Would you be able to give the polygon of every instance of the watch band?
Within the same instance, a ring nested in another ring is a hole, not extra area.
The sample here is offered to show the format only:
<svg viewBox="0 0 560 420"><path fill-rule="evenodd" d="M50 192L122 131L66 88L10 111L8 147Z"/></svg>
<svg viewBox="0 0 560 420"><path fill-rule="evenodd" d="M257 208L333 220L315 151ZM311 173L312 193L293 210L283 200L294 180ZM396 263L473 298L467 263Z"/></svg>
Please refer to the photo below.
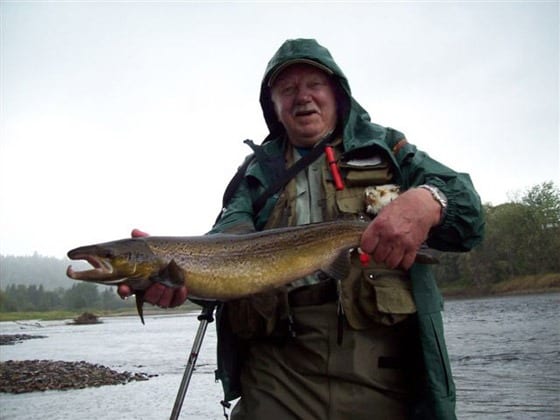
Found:
<svg viewBox="0 0 560 420"><path fill-rule="evenodd" d="M424 184L417 187L420 188L425 189L430 192L435 201L439 203L441 207L441 214L439 224L443 223L447 210L448 202L447 198L443 192L438 188L432 185L428 184Z"/></svg>

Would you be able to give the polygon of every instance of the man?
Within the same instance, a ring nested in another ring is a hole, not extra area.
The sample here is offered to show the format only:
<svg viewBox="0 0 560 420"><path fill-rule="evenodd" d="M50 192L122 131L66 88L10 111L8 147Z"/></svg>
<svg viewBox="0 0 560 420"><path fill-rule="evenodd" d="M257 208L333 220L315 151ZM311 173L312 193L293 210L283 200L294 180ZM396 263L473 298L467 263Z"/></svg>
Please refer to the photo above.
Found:
<svg viewBox="0 0 560 420"><path fill-rule="evenodd" d="M353 97L347 80L327 49L310 39L286 40L268 64L261 86L260 102L270 133L260 147L252 145L255 153L242 168L240 178L229 186L223 211L210 233L238 233L345 218L366 220L360 250L352 253L352 267L347 278L338 284L322 272L299 280L282 289L222 304L218 311L218 377L223 383L226 400L242 397L232 411L232 419L406 419L454 419L455 391L445 346L441 316L442 300L428 265L415 263L417 252L423 243L443 251L467 251L480 242L484 226L480 201L467 175L454 172L411 145L400 132L371 123L369 116ZM373 217L365 212L364 189L386 184L398 184L402 193ZM166 307L179 304L187 297L184 289L174 291L155 284L146 294L146 300ZM298 173L290 173L288 168L312 155ZM121 296L129 293L125 286L120 287ZM280 190L270 189L273 184L281 185Z"/></svg>

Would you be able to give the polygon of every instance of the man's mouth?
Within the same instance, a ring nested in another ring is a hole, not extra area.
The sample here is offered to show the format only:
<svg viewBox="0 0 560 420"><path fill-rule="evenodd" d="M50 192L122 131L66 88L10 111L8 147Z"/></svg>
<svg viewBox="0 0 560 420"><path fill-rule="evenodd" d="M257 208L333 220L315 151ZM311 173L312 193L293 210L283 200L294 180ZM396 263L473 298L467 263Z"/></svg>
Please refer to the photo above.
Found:
<svg viewBox="0 0 560 420"><path fill-rule="evenodd" d="M304 117L312 115L318 112L315 110L299 110L301 111L297 111L293 114L297 117Z"/></svg>

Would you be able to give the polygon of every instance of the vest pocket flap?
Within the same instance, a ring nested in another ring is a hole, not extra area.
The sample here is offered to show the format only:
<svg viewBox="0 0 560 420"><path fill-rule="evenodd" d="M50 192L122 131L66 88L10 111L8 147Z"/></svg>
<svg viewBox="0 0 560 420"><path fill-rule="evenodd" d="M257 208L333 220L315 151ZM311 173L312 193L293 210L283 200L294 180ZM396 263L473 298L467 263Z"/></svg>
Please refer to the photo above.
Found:
<svg viewBox="0 0 560 420"><path fill-rule="evenodd" d="M416 312L416 306L412 294L412 284L407 274L403 271L384 268L377 268L373 269L364 270L364 286L372 290L375 297L374 301L379 312L389 314L398 314L402 315L411 314Z"/></svg>
<svg viewBox="0 0 560 420"><path fill-rule="evenodd" d="M372 284L375 291L377 307L380 312L391 314L411 314L416 312L416 307L412 295L410 280L404 280L398 277L386 277L377 280L373 280Z"/></svg>
<svg viewBox="0 0 560 420"><path fill-rule="evenodd" d="M341 166L345 174L345 183L349 186L359 186L380 185L388 183L392 180L392 175L391 168L386 163L375 167L360 167L360 168L348 166L345 167Z"/></svg>
<svg viewBox="0 0 560 420"><path fill-rule="evenodd" d="M373 157L362 159L354 159L340 162L340 167L345 175L345 183L349 186L358 186L379 185L390 182L392 178L392 174L391 167L387 160L379 156L373 156Z"/></svg>
<svg viewBox="0 0 560 420"><path fill-rule="evenodd" d="M346 188L340 191L336 191L336 194L335 198L337 207L341 213L350 213L365 212L366 206L365 199L364 190L360 188Z"/></svg>

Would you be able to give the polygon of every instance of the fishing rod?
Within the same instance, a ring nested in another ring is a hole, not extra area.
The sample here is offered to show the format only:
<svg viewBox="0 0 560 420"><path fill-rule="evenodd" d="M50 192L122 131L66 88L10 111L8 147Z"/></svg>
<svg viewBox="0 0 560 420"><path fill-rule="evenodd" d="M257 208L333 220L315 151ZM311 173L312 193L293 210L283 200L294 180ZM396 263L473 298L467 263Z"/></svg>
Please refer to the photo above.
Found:
<svg viewBox="0 0 560 420"><path fill-rule="evenodd" d="M205 302L198 318L200 322L192 347L179 389L176 398L170 418L170 420L178 420L180 413L188 387L198 356L208 324L214 321L213 314L217 302Z"/></svg>

